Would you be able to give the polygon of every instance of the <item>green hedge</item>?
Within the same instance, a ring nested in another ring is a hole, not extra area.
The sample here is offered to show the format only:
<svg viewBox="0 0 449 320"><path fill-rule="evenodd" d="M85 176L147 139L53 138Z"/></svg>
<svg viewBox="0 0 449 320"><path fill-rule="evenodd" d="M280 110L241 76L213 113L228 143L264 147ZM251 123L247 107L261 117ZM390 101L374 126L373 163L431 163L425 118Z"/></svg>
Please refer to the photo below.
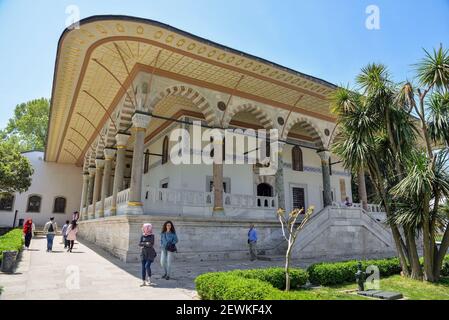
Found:
<svg viewBox="0 0 449 320"><path fill-rule="evenodd" d="M278 299L285 299L284 295L278 289L283 290L285 287L285 275L282 268L266 268L268 269L237 270L226 272L218 272L202 274L195 279L196 290L202 299L207 300L255 300ZM306 270L298 269L291 269L290 273L291 279L291 287L294 288L305 284L308 278Z"/></svg>
<svg viewBox="0 0 449 320"><path fill-rule="evenodd" d="M351 261L332 263L320 263L311 265L307 270L310 282L314 284L323 285L323 286L332 285L355 281L355 274L357 271L358 260L351 260ZM362 261L362 270L366 270L369 265L374 265L379 268L380 276L384 277L401 273L401 268L400 263L398 258L390 258L392 259L370 260Z"/></svg>
<svg viewBox="0 0 449 320"><path fill-rule="evenodd" d="M238 270L230 271L229 273L245 278L250 279L256 279L270 283L274 287L281 290L285 290L285 273L283 268L276 268L257 269L247 270ZM306 284L308 279L308 275L306 271L301 269L293 268L290 271L290 284L291 288L296 288L302 286Z"/></svg>
<svg viewBox="0 0 449 320"><path fill-rule="evenodd" d="M23 233L22 229L17 228L10 231L2 236L0 236L0 262L1 262L3 255L3 251L8 251L13 250L18 251L22 250L23 244L24 242L23 237Z"/></svg>
<svg viewBox="0 0 449 320"><path fill-rule="evenodd" d="M208 273L198 276L195 280L196 289L202 300L265 300L275 289L269 283L256 279L251 279L238 276L237 275L223 272L219 272L215 273Z"/></svg>

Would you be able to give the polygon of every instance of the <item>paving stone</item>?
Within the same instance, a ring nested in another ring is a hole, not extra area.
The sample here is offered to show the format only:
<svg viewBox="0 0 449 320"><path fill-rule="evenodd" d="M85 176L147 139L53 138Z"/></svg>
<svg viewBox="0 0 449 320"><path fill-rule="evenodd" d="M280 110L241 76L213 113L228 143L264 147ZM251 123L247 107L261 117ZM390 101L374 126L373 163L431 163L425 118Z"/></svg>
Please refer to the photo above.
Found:
<svg viewBox="0 0 449 320"><path fill-rule="evenodd" d="M45 252L46 242L45 238L34 238L31 244L32 251L24 251L14 274L0 274L0 282L4 288L4 292L0 295L0 299L65 299L69 300L122 299L199 299L195 290L194 279L200 274L213 271L224 271L236 269L247 269L267 267L283 267L284 262L282 257L276 261L255 261L251 262L247 260L207 261L186 262L175 259L172 269L172 275L170 281L160 278L163 273L158 257L152 265L153 278L152 278L153 286L140 287L141 266L139 262L131 263L125 263L97 246L90 243L86 246L82 243L77 243L73 253L66 253L59 241L55 241L54 248L57 252L49 253ZM79 289L66 287L73 275L73 270L79 270ZM303 268L316 261L310 260L294 261L291 266Z"/></svg>

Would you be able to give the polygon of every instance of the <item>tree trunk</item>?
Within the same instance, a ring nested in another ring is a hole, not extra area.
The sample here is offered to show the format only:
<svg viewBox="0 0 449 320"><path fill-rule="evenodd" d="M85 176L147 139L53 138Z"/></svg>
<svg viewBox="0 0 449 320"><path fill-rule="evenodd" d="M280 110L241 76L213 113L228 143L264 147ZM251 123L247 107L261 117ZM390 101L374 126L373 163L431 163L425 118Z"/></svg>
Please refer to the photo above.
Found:
<svg viewBox="0 0 449 320"><path fill-rule="evenodd" d="M398 254L401 266L403 273L404 276L408 277L410 276L410 272L408 267L407 260L402 247L402 241L400 233L397 226L393 224L390 224L390 229L391 227L393 237Z"/></svg>
<svg viewBox="0 0 449 320"><path fill-rule="evenodd" d="M439 279L444 258L449 248L449 228L446 224L446 228L444 233L443 236L440 247L437 254L437 257L434 262L434 272L435 280Z"/></svg>
<svg viewBox="0 0 449 320"><path fill-rule="evenodd" d="M290 277L289 272L290 258L291 254L292 246L289 239L289 241L288 246L286 254L285 271L286 282L285 291L290 291Z"/></svg>
<svg viewBox="0 0 449 320"><path fill-rule="evenodd" d="M366 212L367 210L367 197L366 188L365 173L363 168L361 168L358 172L357 177L358 175L358 189L359 199L362 205L362 207Z"/></svg>
<svg viewBox="0 0 449 320"><path fill-rule="evenodd" d="M409 258L411 273L410 277L413 279L422 280L422 275L423 277L422 271L419 260L419 256L417 250L416 242L415 237L415 232L410 227L409 229L405 231L406 238L409 255Z"/></svg>
<svg viewBox="0 0 449 320"><path fill-rule="evenodd" d="M429 207L429 195L425 193L423 201L423 240L424 270L425 280L431 282L435 281L434 277L432 261L433 253L433 248L431 248L430 230Z"/></svg>
<svg viewBox="0 0 449 320"><path fill-rule="evenodd" d="M396 248L399 258L403 274L403 275L409 277L410 273L408 268L407 259L404 253L403 247L403 243L402 238L397 226L393 223L389 223L390 229L391 229ZM381 180L381 176L379 168L377 162L373 161L374 165L375 165L372 169L370 173L376 183L375 184L376 190L379 196L381 197L385 207L387 218L388 220L391 216L391 211L387 201L386 190L382 187Z"/></svg>

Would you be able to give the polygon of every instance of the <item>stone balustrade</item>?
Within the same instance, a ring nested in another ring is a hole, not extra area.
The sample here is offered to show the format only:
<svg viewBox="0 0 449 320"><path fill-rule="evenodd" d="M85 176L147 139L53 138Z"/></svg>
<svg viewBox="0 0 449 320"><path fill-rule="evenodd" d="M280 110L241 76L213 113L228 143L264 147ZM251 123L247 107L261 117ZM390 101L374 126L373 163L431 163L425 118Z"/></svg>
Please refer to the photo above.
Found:
<svg viewBox="0 0 449 320"><path fill-rule="evenodd" d="M129 188L118 192L117 197L117 205L122 205L127 203L129 199L129 194L130 190Z"/></svg>
<svg viewBox="0 0 449 320"><path fill-rule="evenodd" d="M381 205L377 204L367 204L367 210L365 210L366 212L371 213L385 213L385 211ZM336 201L332 202L332 207L343 208L347 208L347 207L344 203L334 202ZM360 203L352 203L352 205L348 208L362 208L362 204Z"/></svg>
<svg viewBox="0 0 449 320"><path fill-rule="evenodd" d="M147 214L153 214L154 212L170 214L181 213L191 213L198 211L205 215L210 211L214 203L214 192L207 192L186 190L162 188L148 187L144 191L143 199L144 211ZM248 209L256 209L274 211L277 207L277 197L272 197L256 196L252 195L223 193L224 208L241 210L238 212L242 212ZM129 189L125 189L117 194L117 206L120 214L120 208L126 206L129 200ZM112 196L105 199L105 210L107 216L110 211L112 206ZM92 213L92 205L89 205L89 212ZM99 208L99 201L95 208Z"/></svg>

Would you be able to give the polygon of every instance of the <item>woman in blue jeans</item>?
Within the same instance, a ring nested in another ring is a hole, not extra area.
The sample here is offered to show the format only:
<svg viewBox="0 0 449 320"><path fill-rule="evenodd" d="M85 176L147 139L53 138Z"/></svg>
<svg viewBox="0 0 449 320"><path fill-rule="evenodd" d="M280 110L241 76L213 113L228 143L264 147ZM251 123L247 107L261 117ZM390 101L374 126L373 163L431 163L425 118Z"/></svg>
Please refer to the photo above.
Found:
<svg viewBox="0 0 449 320"><path fill-rule="evenodd" d="M145 223L142 228L142 235L140 239L139 245L141 248L142 275L142 279L143 283L142 286L146 285L146 278L148 275L148 285L152 284L151 283L151 265L154 260L156 256L156 253L154 249L154 237L152 229L153 229L152 225L148 223Z"/></svg>
<svg viewBox="0 0 449 320"><path fill-rule="evenodd" d="M161 264L165 272L162 278L169 280L170 278L170 274L173 254L176 252L176 246L175 246L178 241L174 225L171 221L168 221L163 224L161 235Z"/></svg>

